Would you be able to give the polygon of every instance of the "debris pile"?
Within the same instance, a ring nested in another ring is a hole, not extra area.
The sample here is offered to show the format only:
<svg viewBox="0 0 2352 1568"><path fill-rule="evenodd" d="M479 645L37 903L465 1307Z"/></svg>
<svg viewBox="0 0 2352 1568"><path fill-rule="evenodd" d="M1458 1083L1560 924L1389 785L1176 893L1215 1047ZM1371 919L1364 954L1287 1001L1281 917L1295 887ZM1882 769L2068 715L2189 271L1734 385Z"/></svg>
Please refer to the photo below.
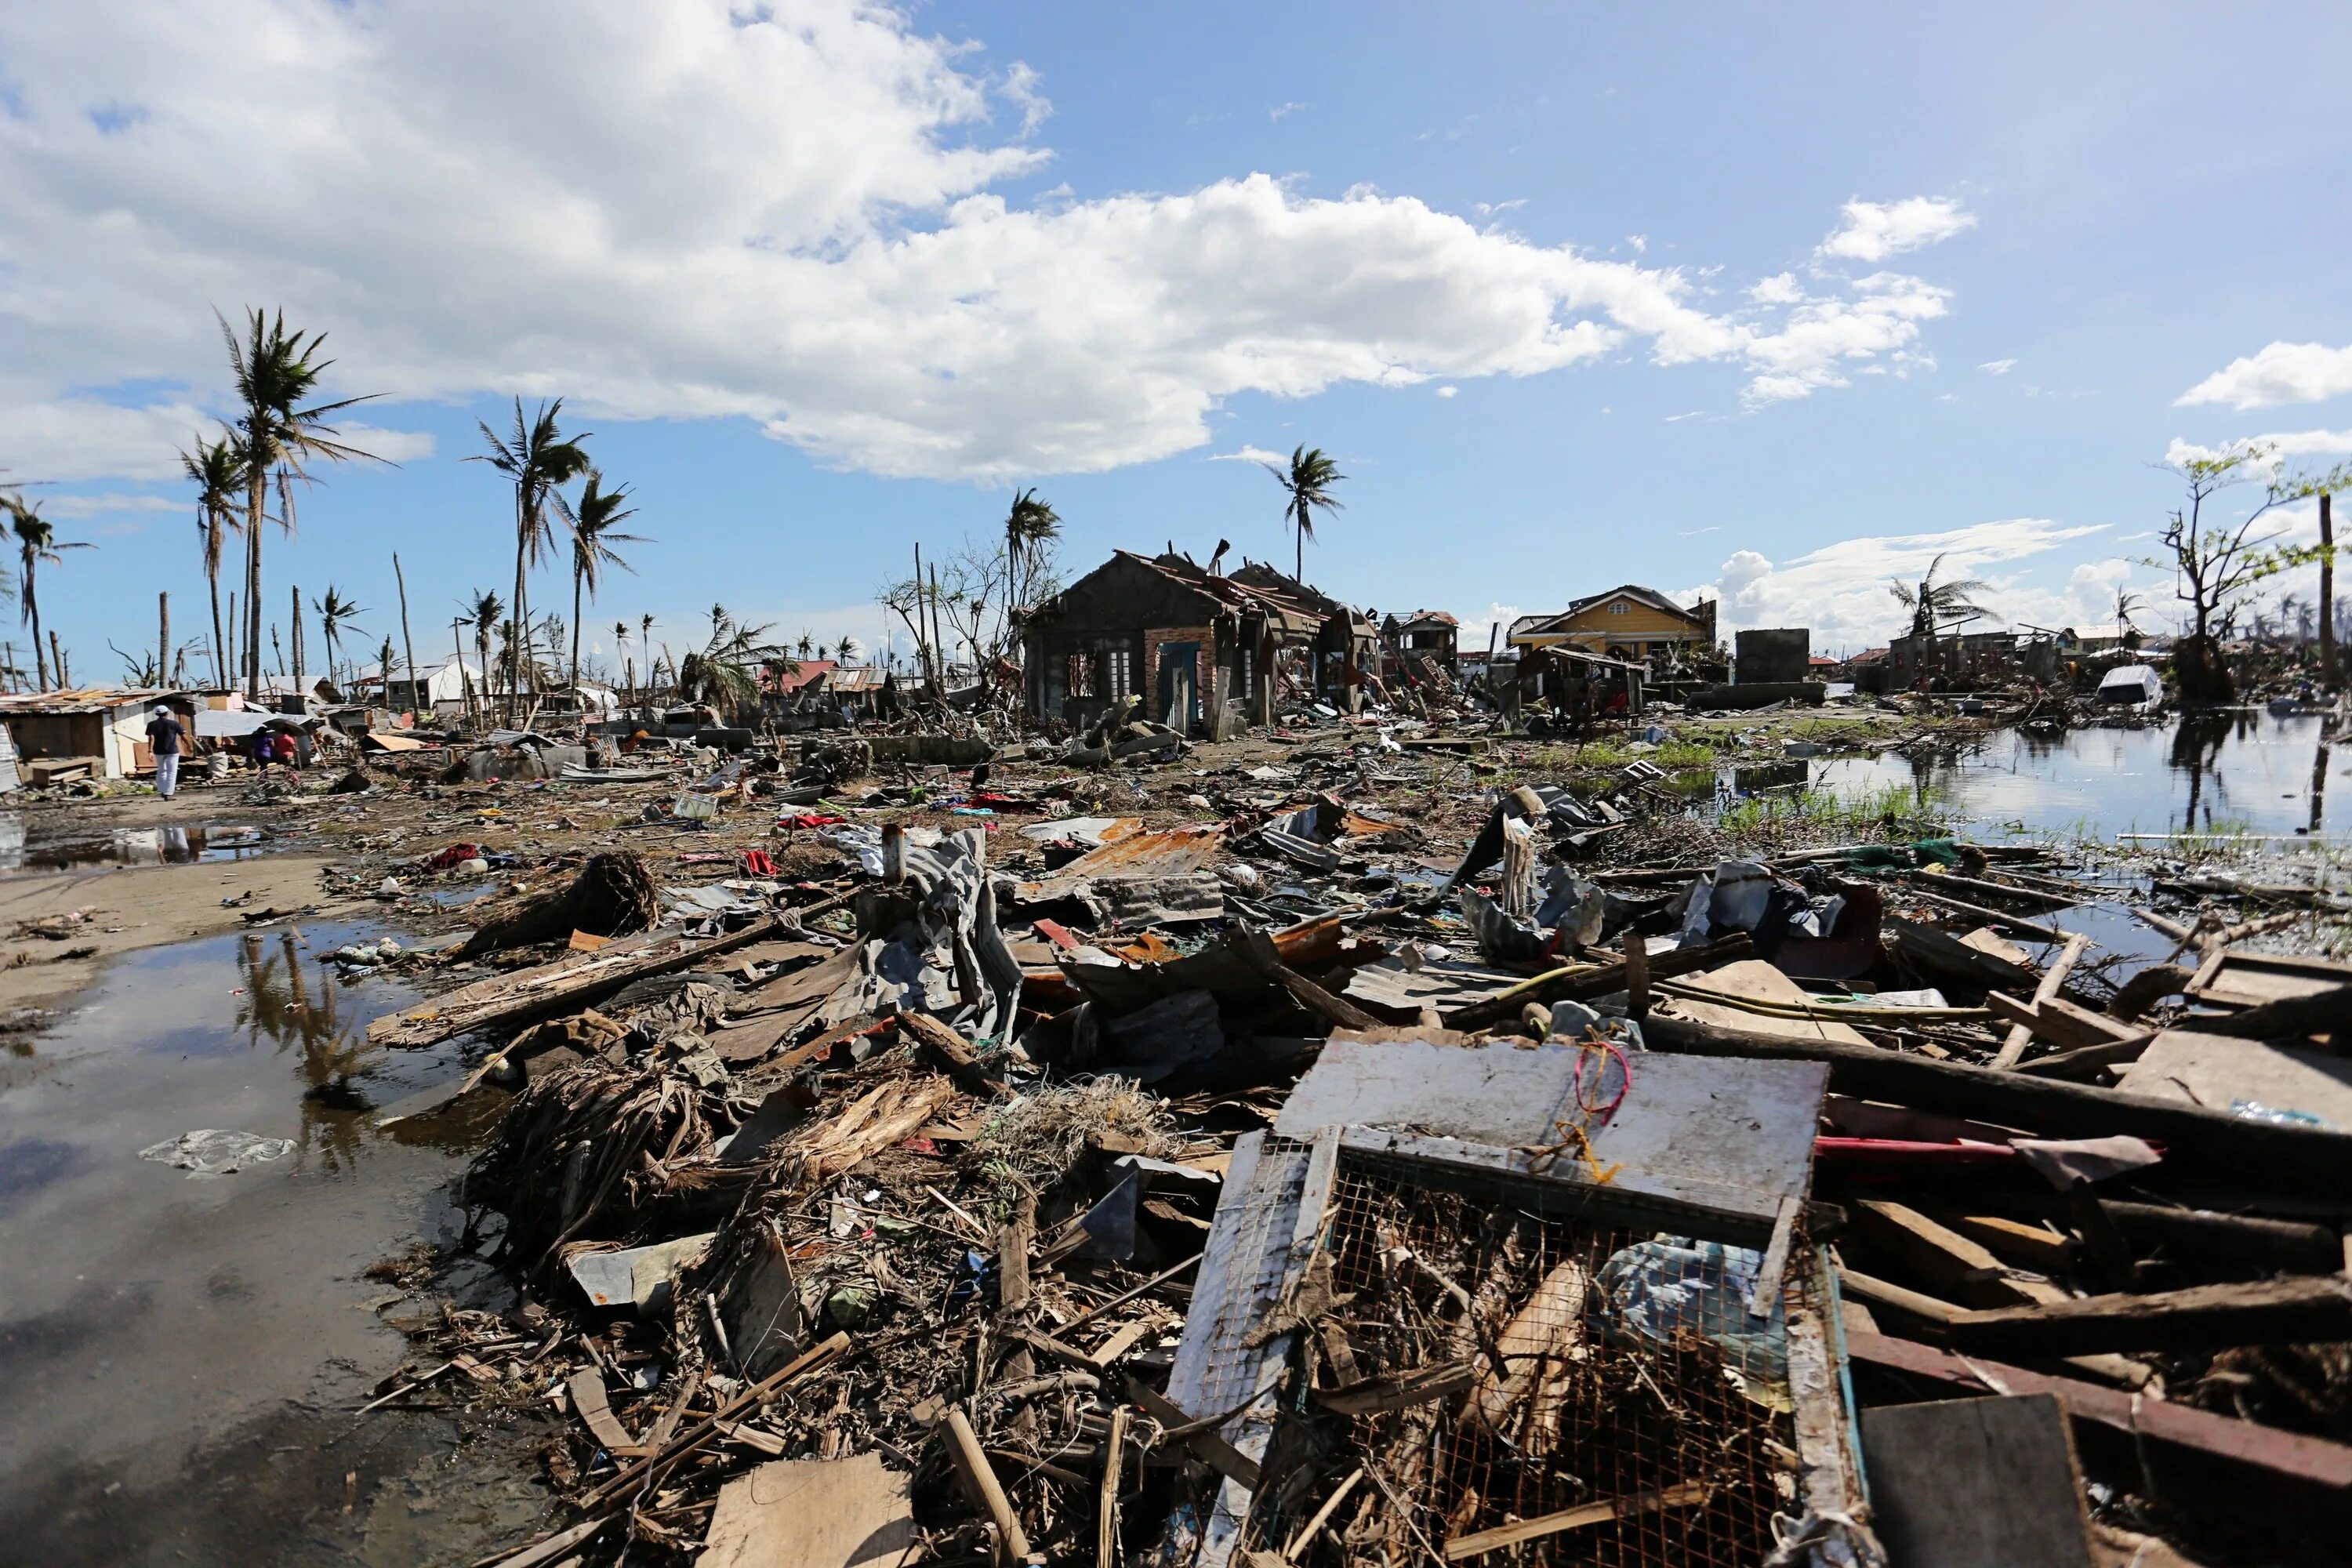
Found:
<svg viewBox="0 0 2352 1568"><path fill-rule="evenodd" d="M522 1295L503 1311L445 1308L414 1328L431 1351L384 1394L466 1401L551 1424L546 1475L564 1511L502 1562L1125 1562L1264 1567L1483 1561L1843 1565L1971 1561L2325 1561L2308 1521L2352 1500L2352 1294L2339 1231L2352 1202L2352 1093L2333 1053L2352 966L2253 945L2343 913L2333 889L2232 881L2182 863L2139 871L1916 832L1910 821L1767 822L1743 836L1680 809L1640 755L1563 786L1513 786L1372 727L1269 761L1188 769L1182 741L1117 711L1041 757L889 771L857 742L811 742L801 765L719 778L720 810L773 814L772 850L681 852L724 878L693 885L649 850L587 858L412 965L517 958L373 1026L378 1045L484 1040L476 1070L405 1119L473 1110L495 1121L464 1194ZM2038 1555L1967 1557L1951 1532L2028 1517ZM2044 1457L2024 1513L1982 1433ZM478 876L479 837L436 843L412 875ZM673 785L659 829L709 844ZM1086 768L1172 755L1132 778Z"/></svg>

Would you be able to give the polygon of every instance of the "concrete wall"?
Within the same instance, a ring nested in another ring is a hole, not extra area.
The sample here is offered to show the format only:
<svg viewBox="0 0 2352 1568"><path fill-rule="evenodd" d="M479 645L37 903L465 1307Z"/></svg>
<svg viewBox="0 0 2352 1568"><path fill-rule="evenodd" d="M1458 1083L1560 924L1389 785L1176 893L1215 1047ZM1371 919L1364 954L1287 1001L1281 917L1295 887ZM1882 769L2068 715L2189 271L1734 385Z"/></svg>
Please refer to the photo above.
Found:
<svg viewBox="0 0 2352 1568"><path fill-rule="evenodd" d="M1809 674L1810 629L1805 627L1746 629L1737 633L1734 683L1739 685L1803 681Z"/></svg>

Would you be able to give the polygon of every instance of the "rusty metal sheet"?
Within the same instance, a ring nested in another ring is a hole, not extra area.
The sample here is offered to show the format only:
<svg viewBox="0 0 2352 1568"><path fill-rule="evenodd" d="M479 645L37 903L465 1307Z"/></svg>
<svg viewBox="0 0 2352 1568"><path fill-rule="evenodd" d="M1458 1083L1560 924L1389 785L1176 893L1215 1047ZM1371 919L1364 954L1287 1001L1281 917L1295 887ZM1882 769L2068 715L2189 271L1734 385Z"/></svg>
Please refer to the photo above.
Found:
<svg viewBox="0 0 2352 1568"><path fill-rule="evenodd" d="M1101 847L1058 868L1051 880L1074 881L1090 879L1165 875L1209 868L1223 847L1226 835L1222 826L1136 832L1105 842Z"/></svg>

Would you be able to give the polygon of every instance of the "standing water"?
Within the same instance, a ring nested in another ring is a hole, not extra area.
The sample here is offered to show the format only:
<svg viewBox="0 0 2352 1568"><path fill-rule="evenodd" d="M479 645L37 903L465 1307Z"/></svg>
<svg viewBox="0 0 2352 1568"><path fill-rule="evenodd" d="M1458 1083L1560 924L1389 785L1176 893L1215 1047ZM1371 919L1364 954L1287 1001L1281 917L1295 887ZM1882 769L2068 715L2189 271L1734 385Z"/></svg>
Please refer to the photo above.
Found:
<svg viewBox="0 0 2352 1568"><path fill-rule="evenodd" d="M461 1229L447 1187L464 1152L375 1130L373 1110L463 1071L457 1048L394 1053L365 1044L367 1022L415 995L388 979L345 986L314 955L373 932L326 924L294 932L229 936L144 952L123 959L53 1028L0 1042L0 1501L6 1558L51 1563L449 1560L482 1540L527 1529L539 1505L516 1483L451 1479L446 1464L456 1434L437 1418L394 1411L357 1415L373 1384L404 1359L405 1342L377 1316L401 1294L363 1271L420 1238L445 1243ZM158 1147L200 1129L257 1135L264 1157L226 1176L197 1176L154 1157Z"/></svg>

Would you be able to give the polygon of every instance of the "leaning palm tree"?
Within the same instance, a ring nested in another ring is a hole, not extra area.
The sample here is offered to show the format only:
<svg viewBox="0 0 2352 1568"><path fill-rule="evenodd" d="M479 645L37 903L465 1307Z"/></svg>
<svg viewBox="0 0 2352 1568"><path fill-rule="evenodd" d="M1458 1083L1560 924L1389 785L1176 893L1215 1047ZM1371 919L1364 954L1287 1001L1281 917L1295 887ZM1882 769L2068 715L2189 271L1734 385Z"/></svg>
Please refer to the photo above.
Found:
<svg viewBox="0 0 2352 1568"><path fill-rule="evenodd" d="M565 436L557 425L562 400L542 401L535 416L527 421L518 396L515 401L512 436L502 438L484 422L477 421L489 450L466 459L486 462L510 479L515 494L516 559L512 608L520 624L530 626L526 572L552 541L548 502L557 488L589 470L589 458L581 444L587 433ZM520 641L509 663L509 700L519 701L523 689Z"/></svg>
<svg viewBox="0 0 2352 1568"><path fill-rule="evenodd" d="M18 542L22 578L20 614L29 623L36 651L37 678L41 690L50 689L50 675L37 604L37 568L42 562L62 565L61 550L95 548L87 542L66 543L57 541L52 525L40 515L38 503L13 497L7 502L14 533ZM63 669L57 671L60 686L64 680Z"/></svg>
<svg viewBox="0 0 2352 1568"><path fill-rule="evenodd" d="M234 683L226 664L218 580L228 537L242 531L235 506L247 487L243 458L232 432L208 444L200 444L195 454L179 453L185 476L199 488L197 521L211 606L215 678L225 690Z"/></svg>
<svg viewBox="0 0 2352 1568"><path fill-rule="evenodd" d="M343 630L358 616L368 612L342 595L331 582L322 595L312 599L312 606L319 617L329 665L328 677L330 683L336 683L337 659Z"/></svg>
<svg viewBox="0 0 2352 1568"><path fill-rule="evenodd" d="M1270 463L1262 465L1285 487L1286 497L1283 515L1286 521L1294 527L1296 553L1295 576L1303 582L1303 545L1306 538L1313 537L1315 511L1334 512L1345 508L1331 493L1332 486L1347 478L1337 471L1335 462L1319 448L1307 448L1301 445L1294 452L1286 471Z"/></svg>
<svg viewBox="0 0 2352 1568"><path fill-rule="evenodd" d="M1059 537L1060 519L1052 505L1037 498L1034 488L1015 494L1004 524L1007 557L1007 591L1003 621L1008 636L1013 619L1027 602L1024 595L1024 578L1034 589L1037 563L1047 543Z"/></svg>
<svg viewBox="0 0 2352 1568"><path fill-rule="evenodd" d="M1916 587L1896 579L1889 584L1890 595L1913 613L1912 637L1927 641L1936 637L1937 626L1991 613L1973 596L1990 590L1990 584L1982 580L1967 579L1939 583L1935 579L1946 555L1938 552Z"/></svg>
<svg viewBox="0 0 2352 1568"><path fill-rule="evenodd" d="M787 675L797 673L799 667L784 646L768 640L771 626L745 626L734 622L715 605L713 635L704 647L688 653L675 668L678 702L707 705L729 717L758 705L760 694L760 672L766 668Z"/></svg>
<svg viewBox="0 0 2352 1568"><path fill-rule="evenodd" d="M369 399L362 396L313 404L323 374L333 362L317 359L325 334L287 331L281 311L268 318L258 310L248 310L247 337L241 341L222 318L219 324L230 355L239 414L233 426L246 485L247 696L257 702L260 696L262 625L261 536L268 492L274 478L278 493L279 526L290 534L295 525L292 489L294 480L311 481L308 465L317 459L387 461L338 441L328 416Z"/></svg>
<svg viewBox="0 0 2352 1568"><path fill-rule="evenodd" d="M634 659L625 653L631 637L630 625L626 620L616 620L614 626L615 639L615 658L622 663L625 672L623 689L625 693L634 689Z"/></svg>
<svg viewBox="0 0 2352 1568"><path fill-rule="evenodd" d="M619 532L615 525L634 515L634 509L624 505L629 494L625 486L610 490L604 489L602 473L591 467L582 495L572 510L574 602L571 654L571 683L576 690L580 678L579 636L583 594L593 600L601 585L604 569L609 566L635 572L611 545L651 542L645 537Z"/></svg>

